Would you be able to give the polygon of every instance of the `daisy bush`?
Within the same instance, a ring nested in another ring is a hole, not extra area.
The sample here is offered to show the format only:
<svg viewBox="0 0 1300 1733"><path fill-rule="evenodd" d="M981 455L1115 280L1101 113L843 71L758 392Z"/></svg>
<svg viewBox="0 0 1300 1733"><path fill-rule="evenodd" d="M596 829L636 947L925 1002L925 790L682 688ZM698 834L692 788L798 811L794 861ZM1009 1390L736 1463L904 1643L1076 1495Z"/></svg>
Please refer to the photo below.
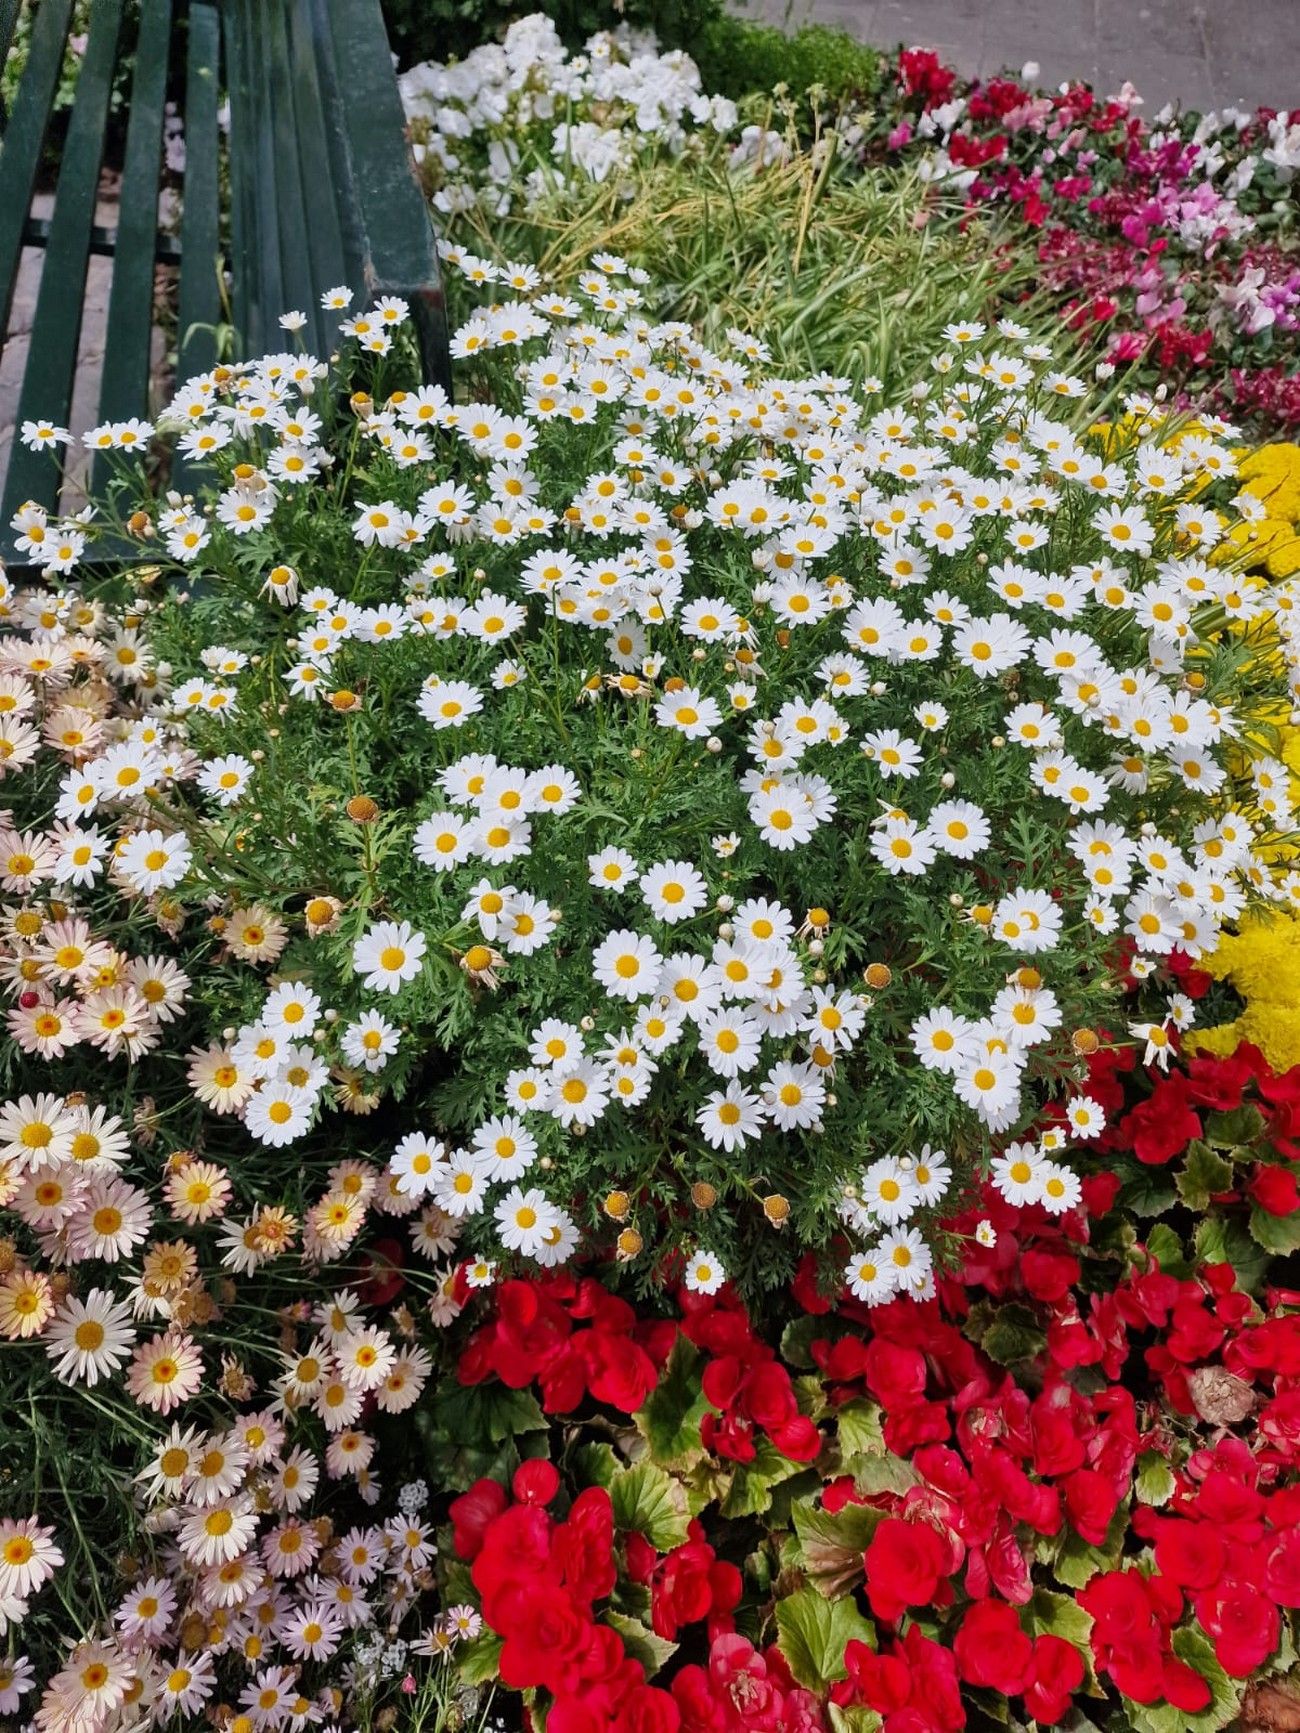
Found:
<svg viewBox="0 0 1300 1733"><path fill-rule="evenodd" d="M1091 428L1082 382L1051 370L1016 328L960 324L907 404L876 406L835 378L768 378L762 343L735 331L726 355L646 316L636 271L603 254L567 294L538 289L483 307L456 334L468 400L408 385L399 303L343 320L341 370L289 353L186 384L167 418L219 478L209 498L140 509L128 528L182 574L146 571L111 654L149 714L130 734L27 780L59 813L55 833L15 829L6 885L16 895L71 881L78 849L90 902L136 930L150 913L229 963L205 990L203 1039L187 1057L187 1127L232 1122L264 1150L332 1150L350 1109L366 1155L387 1161L398 1205L448 1221L485 1283L501 1258L563 1263L580 1243L614 1247L645 1283L680 1256L699 1285L778 1283L798 1253L851 1225L865 1294L923 1293L951 1248L934 1226L990 1167L1015 1201L1074 1199L1067 1148L1103 1128L1076 1085L1130 971L1149 983L1131 1038L1158 1064L1194 1009L1161 965L1211 949L1220 923L1272 888L1264 853L1276 827L1242 812L1224 765L1252 741L1252 708L1286 692L1276 610L1285 601L1215 555L1223 525L1205 490L1232 495L1231 428L1177 423L1136 399L1119 427ZM144 960L140 979L99 988L83 962L13 1014L17 1043L50 1056L87 1042L126 1058L158 1046L169 1009L166 963ZM21 525L55 577L81 542L25 513ZM347 1245L364 1211L345 1202L313 1224L314 1250ZM15 682L40 675L47 632L15 651ZM1017 1136L1051 1102L1060 1123L1042 1148ZM56 600L53 661L73 669ZM471 279L488 268L450 249Z"/></svg>

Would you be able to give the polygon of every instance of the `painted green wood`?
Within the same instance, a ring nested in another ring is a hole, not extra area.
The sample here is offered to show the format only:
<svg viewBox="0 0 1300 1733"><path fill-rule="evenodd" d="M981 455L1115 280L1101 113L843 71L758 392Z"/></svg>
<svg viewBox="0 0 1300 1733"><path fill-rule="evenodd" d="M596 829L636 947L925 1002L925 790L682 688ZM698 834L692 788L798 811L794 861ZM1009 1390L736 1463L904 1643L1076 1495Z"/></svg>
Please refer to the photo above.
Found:
<svg viewBox="0 0 1300 1733"><path fill-rule="evenodd" d="M123 0L96 0L61 163L55 206L30 337L30 348L16 416L17 423L44 416L66 420L70 403L82 318L86 273ZM30 452L16 442L11 451L0 518L1 530L21 502L30 498L52 506L57 504L60 468L52 452Z"/></svg>
<svg viewBox="0 0 1300 1733"><path fill-rule="evenodd" d="M59 77L73 0L43 0L34 20L29 55L0 150L0 347L2 351L23 242L23 230L28 216L48 120Z"/></svg>
<svg viewBox="0 0 1300 1733"><path fill-rule="evenodd" d="M4 62L11 48L18 19L23 0L0 0L0 65Z"/></svg>
<svg viewBox="0 0 1300 1733"><path fill-rule="evenodd" d="M270 310L270 320L262 335L262 346L269 351L284 347L285 339L277 321L288 310L303 310L310 320L319 291L313 285L309 216L309 203L313 204L312 218L320 205L331 206L330 190L316 171L310 180L301 172L299 127L309 124L314 93L310 84L296 78L284 5L272 5L265 12L265 42L271 103L269 111L275 175L276 212L281 264L279 305ZM308 187L315 189L314 202Z"/></svg>
<svg viewBox="0 0 1300 1733"><path fill-rule="evenodd" d="M99 421L119 420L147 415L153 320L154 276L160 172L172 13L171 0L142 0L119 204L118 225L99 406ZM94 465L91 492L98 496L108 480L108 461L101 456Z"/></svg>
<svg viewBox="0 0 1300 1733"><path fill-rule="evenodd" d="M405 135L405 123L379 0L305 0L321 22L339 144L347 163L334 159L340 187L347 189L352 245L349 280L363 300L385 293L399 294L409 301L427 376L451 387L445 303L432 221Z"/></svg>
<svg viewBox="0 0 1300 1733"><path fill-rule="evenodd" d="M188 56L184 114L186 147L181 239L181 269L178 312L178 379L210 370L216 359L215 327L222 318L219 172L220 20L216 6L205 0L190 0L188 19Z"/></svg>
<svg viewBox="0 0 1300 1733"><path fill-rule="evenodd" d="M290 39L292 86L295 93L295 142L306 207L311 279L308 305L309 325L302 338L316 355L328 355L337 342L337 313L323 310L319 300L324 291L346 281L347 271L338 192L328 168L330 161L329 93L322 79L322 61L314 13L310 6L296 5L285 8L283 14Z"/></svg>
<svg viewBox="0 0 1300 1733"><path fill-rule="evenodd" d="M219 131L221 26L216 5L206 0L190 0L188 11L187 67L184 110L186 147L182 217L176 378L181 381L210 370L217 361L216 325L222 320L222 262L220 240ZM178 454L172 462L171 486L188 492L196 486L199 468Z"/></svg>

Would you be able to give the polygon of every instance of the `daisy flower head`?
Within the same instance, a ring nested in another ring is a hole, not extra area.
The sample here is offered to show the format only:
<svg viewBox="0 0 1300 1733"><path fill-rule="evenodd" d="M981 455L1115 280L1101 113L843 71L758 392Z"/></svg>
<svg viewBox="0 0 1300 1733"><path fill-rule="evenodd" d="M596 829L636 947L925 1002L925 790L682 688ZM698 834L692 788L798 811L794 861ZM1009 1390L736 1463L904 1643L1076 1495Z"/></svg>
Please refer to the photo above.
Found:
<svg viewBox="0 0 1300 1733"><path fill-rule="evenodd" d="M691 1293L709 1295L717 1293L727 1280L726 1271L720 1260L710 1251L703 1248L697 1248L686 1257L683 1281L686 1288Z"/></svg>
<svg viewBox="0 0 1300 1733"><path fill-rule="evenodd" d="M427 945L424 935L414 930L408 921L385 921L372 926L366 934L355 942L352 955L353 972L363 977L364 985L370 990L396 994L406 984L421 974Z"/></svg>

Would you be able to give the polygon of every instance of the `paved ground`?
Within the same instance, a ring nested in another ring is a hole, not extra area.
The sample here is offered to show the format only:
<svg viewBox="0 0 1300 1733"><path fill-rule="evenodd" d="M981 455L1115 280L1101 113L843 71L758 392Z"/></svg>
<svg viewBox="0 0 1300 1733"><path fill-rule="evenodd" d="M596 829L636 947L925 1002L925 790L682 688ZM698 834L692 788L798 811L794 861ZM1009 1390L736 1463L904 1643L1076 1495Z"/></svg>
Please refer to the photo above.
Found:
<svg viewBox="0 0 1300 1733"><path fill-rule="evenodd" d="M983 75L1037 61L1041 82L1050 87L1069 77L1087 79L1106 95L1129 79L1144 97L1148 115L1172 99L1198 109L1236 105L1300 109L1300 0L736 0L737 11L791 26L809 20L838 25L876 46L906 44L936 48L964 74Z"/></svg>

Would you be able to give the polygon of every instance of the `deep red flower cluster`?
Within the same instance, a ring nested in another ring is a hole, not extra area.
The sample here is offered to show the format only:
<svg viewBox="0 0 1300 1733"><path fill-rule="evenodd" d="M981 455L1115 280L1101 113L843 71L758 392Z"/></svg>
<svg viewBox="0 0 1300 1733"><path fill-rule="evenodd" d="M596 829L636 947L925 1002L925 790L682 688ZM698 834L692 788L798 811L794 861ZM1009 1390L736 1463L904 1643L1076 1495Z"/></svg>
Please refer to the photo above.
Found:
<svg viewBox="0 0 1300 1733"><path fill-rule="evenodd" d="M545 1509L559 1490L559 1476L549 1463L528 1463L515 1475L513 1504L498 1481L481 1480L451 1506L457 1555L472 1562L472 1577L487 1624L504 1639L499 1664L501 1682L516 1690L546 1690L553 1699L547 1715L548 1733L610 1733L627 1728L633 1733L678 1733L682 1720L671 1695L646 1683L642 1664L628 1656L618 1632L595 1616L594 1604L610 1595L617 1579L613 1509L607 1491L595 1486L575 1497L564 1522L556 1522Z"/></svg>
<svg viewBox="0 0 1300 1733"><path fill-rule="evenodd" d="M721 1458L744 1462L754 1458L756 1435L765 1433L785 1456L796 1461L812 1461L822 1444L818 1429L799 1409L790 1373L781 1364L774 1348L757 1335L741 1302L725 1290L717 1296L681 1294L682 1332L711 1357L703 1373L703 1393L719 1413L705 1415L701 1441Z"/></svg>
<svg viewBox="0 0 1300 1733"><path fill-rule="evenodd" d="M566 1270L545 1277L504 1281L495 1292L493 1319L474 1334L459 1360L458 1375L463 1385L475 1385L494 1375L509 1388L522 1389L536 1382L545 1411L569 1413L588 1397L629 1414L640 1408L658 1381L658 1372L676 1337L676 1325L662 1320L639 1321L633 1308L593 1278L578 1278Z"/></svg>

